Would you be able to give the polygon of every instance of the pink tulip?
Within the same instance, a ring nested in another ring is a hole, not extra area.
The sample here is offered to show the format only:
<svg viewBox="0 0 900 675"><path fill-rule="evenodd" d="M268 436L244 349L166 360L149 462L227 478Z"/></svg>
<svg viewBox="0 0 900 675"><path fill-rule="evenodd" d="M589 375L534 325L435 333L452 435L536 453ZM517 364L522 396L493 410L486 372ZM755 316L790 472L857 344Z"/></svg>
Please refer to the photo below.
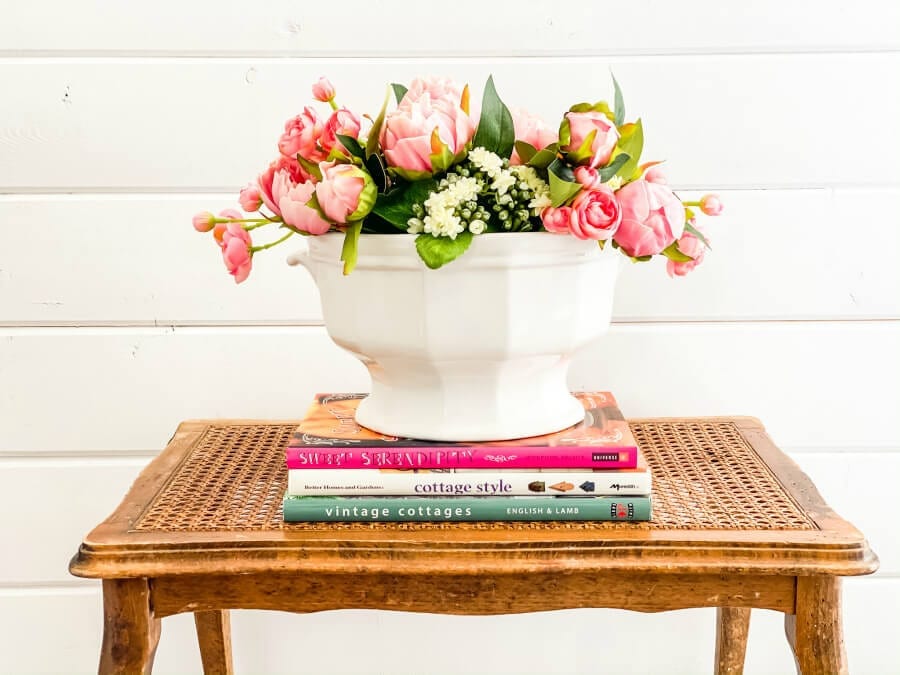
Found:
<svg viewBox="0 0 900 675"><path fill-rule="evenodd" d="M622 213L622 219L619 227L614 236L616 242L629 256L638 257L658 254L682 235L685 221L685 209L680 200L667 186L639 179L624 186L616 194Z"/></svg>
<svg viewBox="0 0 900 675"><path fill-rule="evenodd" d="M339 134L349 136L358 139L361 128L361 122L358 116L346 108L341 108L333 112L325 123L322 134L319 140L320 147L326 156L337 146L343 149L343 147L337 140L336 135Z"/></svg>
<svg viewBox="0 0 900 675"><path fill-rule="evenodd" d="M577 194L571 206L576 216L571 219L571 229L573 234L580 239L589 239L606 241L613 237L622 220L622 213L613 191L607 185L600 185L591 189L583 190Z"/></svg>
<svg viewBox="0 0 900 675"><path fill-rule="evenodd" d="M258 185L250 184L245 187L240 191L239 200L240 205L245 211L250 212L258 211L262 203L262 199Z"/></svg>
<svg viewBox="0 0 900 675"><path fill-rule="evenodd" d="M315 235L320 235L328 232L331 227L331 223L321 217L317 210L307 205L315 191L316 187L312 181L308 181L294 185L280 177L278 185L280 211L284 222L297 229Z"/></svg>
<svg viewBox="0 0 900 675"><path fill-rule="evenodd" d="M577 182L587 189L591 189L600 186L602 182L598 171L594 168L586 166L577 166L574 171L574 175Z"/></svg>
<svg viewBox="0 0 900 675"><path fill-rule="evenodd" d="M204 211L206 212L200 212L193 216L192 223L195 230L203 233L208 232L214 228L215 224L215 217L212 213Z"/></svg>
<svg viewBox="0 0 900 675"><path fill-rule="evenodd" d="M668 182L665 174L658 166L652 166L644 173L643 177L646 181L664 185Z"/></svg>
<svg viewBox="0 0 900 675"><path fill-rule="evenodd" d="M460 155L474 135L476 122L456 104L446 99L432 100L427 91L417 100L405 103L386 116L381 134L381 144L388 166L406 171L428 173L433 171L430 156L436 152L432 145L432 134L436 129L439 142L446 146L452 156Z"/></svg>
<svg viewBox="0 0 900 675"><path fill-rule="evenodd" d="M619 134L615 126L606 115L600 112L586 111L588 112L569 112L565 114L565 119L569 124L570 143L562 149L567 152L577 152L592 132L597 131L590 145L591 157L589 167L603 166L607 164L619 138Z"/></svg>
<svg viewBox="0 0 900 675"><path fill-rule="evenodd" d="M338 224L343 224L361 219L370 212L374 204L377 190L370 176L363 170L351 164L328 164L324 163L320 165L324 179L315 186L316 196L320 207L328 218Z"/></svg>
<svg viewBox="0 0 900 675"><path fill-rule="evenodd" d="M322 102L330 102L335 96L335 89L331 82L324 77L320 77L318 81L312 85L312 94L315 99Z"/></svg>
<svg viewBox="0 0 900 675"><path fill-rule="evenodd" d="M250 235L239 223L228 223L222 235L222 250L223 258L227 271L234 276L235 283L240 283L246 280L251 270L252 264L252 254L251 249L252 243Z"/></svg>
<svg viewBox="0 0 900 675"><path fill-rule="evenodd" d="M521 108L512 108L511 112L513 119L515 134L515 140L527 143L539 151L558 140L558 132L552 129L539 117ZM510 161L511 165L523 164L514 148Z"/></svg>
<svg viewBox="0 0 900 675"><path fill-rule="evenodd" d="M712 216L717 216L721 214L724 208L724 206L717 194L707 194L702 197L700 201L700 209L705 215Z"/></svg>
<svg viewBox="0 0 900 675"><path fill-rule="evenodd" d="M285 156L296 159L297 154L311 162L318 162L325 159L317 145L323 130L323 126L315 111L307 106L302 113L288 120L285 124L285 130L278 142L279 151Z"/></svg>
<svg viewBox="0 0 900 675"><path fill-rule="evenodd" d="M559 207L547 207L541 212L541 217L544 228L549 232L560 234L569 234L571 231L571 223L576 216L572 208L567 206Z"/></svg>
<svg viewBox="0 0 900 675"><path fill-rule="evenodd" d="M702 243L700 239L690 232L685 231L683 235L677 242L677 247L682 253L694 259L689 261L679 262L671 260L667 260L667 271L670 276L683 276L687 274L702 262L705 254L706 246ZM697 227L692 220L692 226ZM700 230L705 237L705 232Z"/></svg>

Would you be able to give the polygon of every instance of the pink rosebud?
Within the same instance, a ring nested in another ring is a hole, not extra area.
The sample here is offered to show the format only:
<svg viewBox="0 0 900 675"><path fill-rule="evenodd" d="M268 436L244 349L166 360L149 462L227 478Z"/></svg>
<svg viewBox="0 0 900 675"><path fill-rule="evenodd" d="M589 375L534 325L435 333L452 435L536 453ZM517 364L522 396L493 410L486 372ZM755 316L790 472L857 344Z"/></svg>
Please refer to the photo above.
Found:
<svg viewBox="0 0 900 675"><path fill-rule="evenodd" d="M684 254L693 258L689 261L679 262L671 260L667 260L667 271L670 277L679 276L684 276L693 270L704 258L706 247L699 238L690 232L685 231L683 235L677 242L678 249ZM691 220L691 225L697 229L706 237L705 233L697 227L695 223Z"/></svg>
<svg viewBox="0 0 900 675"><path fill-rule="evenodd" d="M331 82L324 77L320 77L318 81L312 85L312 94L315 99L322 102L330 102L335 96L335 89Z"/></svg>
<svg viewBox="0 0 900 675"><path fill-rule="evenodd" d="M705 215L712 216L719 216L725 208L717 194L707 194L702 197L700 201L700 209Z"/></svg>
<svg viewBox="0 0 900 675"><path fill-rule="evenodd" d="M580 239L607 240L613 237L622 220L622 213L613 191L607 186L602 184L594 188L583 190L577 194L571 205L576 217L571 219L571 229L573 234Z"/></svg>
<svg viewBox="0 0 900 675"><path fill-rule="evenodd" d="M315 111L307 106L302 113L288 120L285 124L285 130L278 142L279 151L285 156L296 159L297 154L311 162L319 162L325 158L317 146L323 130L323 126Z"/></svg>
<svg viewBox="0 0 900 675"><path fill-rule="evenodd" d="M344 107L333 112L325 123L322 134L319 140L320 146L326 156L337 146L343 148L336 138L337 134L345 135L358 139L361 128L361 122L359 117L349 110Z"/></svg>
<svg viewBox="0 0 900 675"><path fill-rule="evenodd" d="M521 108L512 108L510 111L513 117L515 140L527 143L537 150L541 150L558 140L558 132L552 129L539 117ZM515 148L510 159L510 165L518 165L523 164Z"/></svg>
<svg viewBox="0 0 900 675"><path fill-rule="evenodd" d="M297 229L315 235L320 235L328 232L331 227L331 223L321 217L318 211L307 205L315 191L315 184L311 181L294 185L281 181L279 185L280 200L279 205L284 222Z"/></svg>
<svg viewBox="0 0 900 675"><path fill-rule="evenodd" d="M600 186L602 182L598 171L594 168L586 166L579 166L574 169L575 180L587 189L594 188Z"/></svg>
<svg viewBox="0 0 900 675"><path fill-rule="evenodd" d="M564 124L568 124L569 128L570 140L569 144L562 149L566 152L574 153L578 151L592 133L596 132L590 145L591 158L589 164L591 168L607 164L619 138L619 133L612 121L604 114L600 112L586 111L588 112L569 112L565 114Z"/></svg>
<svg viewBox="0 0 900 675"><path fill-rule="evenodd" d="M193 216L192 223L195 230L199 232L208 232L214 228L215 224L215 217L211 212L205 211L204 212L200 212Z"/></svg>
<svg viewBox="0 0 900 675"><path fill-rule="evenodd" d="M254 212L258 211L262 203L262 198L258 186L254 184L249 184L240 191L239 202L242 208L248 212Z"/></svg>
<svg viewBox="0 0 900 675"><path fill-rule="evenodd" d="M433 170L430 156L436 152L432 145L432 133L437 130L438 141L447 147L451 155L460 155L475 133L475 121L459 107L459 103L446 99L432 100L427 91L417 100L409 101L404 97L404 103L386 116L380 140L388 166L410 172L430 174Z"/></svg>
<svg viewBox="0 0 900 675"><path fill-rule="evenodd" d="M252 267L252 243L250 235L239 223L228 223L222 235L222 250L223 258L227 271L234 276L235 283L240 283L247 279Z"/></svg>
<svg viewBox="0 0 900 675"><path fill-rule="evenodd" d="M559 207L547 207L541 213L541 217L544 228L549 232L560 234L569 234L571 231L571 224L574 218L576 217L572 208L567 206Z"/></svg>
<svg viewBox="0 0 900 675"><path fill-rule="evenodd" d="M351 164L328 164L324 163L319 165L322 170L323 179L315 187L317 200L322 210L329 219L338 224L343 224L361 219L371 211L377 194L377 189L367 172Z"/></svg>
<svg viewBox="0 0 900 675"><path fill-rule="evenodd" d="M644 173L643 177L646 181L664 185L667 184L667 178L662 170L656 166L652 166Z"/></svg>
<svg viewBox="0 0 900 675"><path fill-rule="evenodd" d="M639 257L658 254L682 235L685 221L685 209L680 200L667 186L639 179L626 185L615 193L622 212L622 220L613 238L627 254L634 257Z"/></svg>

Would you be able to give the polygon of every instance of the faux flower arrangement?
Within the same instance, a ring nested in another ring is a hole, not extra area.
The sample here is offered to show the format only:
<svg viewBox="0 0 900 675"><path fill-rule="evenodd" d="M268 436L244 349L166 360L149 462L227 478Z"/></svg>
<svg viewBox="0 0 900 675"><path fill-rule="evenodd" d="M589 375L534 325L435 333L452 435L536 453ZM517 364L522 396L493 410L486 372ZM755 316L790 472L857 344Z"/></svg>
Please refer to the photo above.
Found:
<svg viewBox="0 0 900 675"><path fill-rule="evenodd" d="M355 266L360 233L412 233L419 256L429 268L438 268L463 254L476 236L490 232L546 231L610 244L637 262L665 255L669 275L685 275L702 261L709 241L696 222L696 209L709 216L723 211L719 197L710 194L695 202L682 202L668 186L657 162L640 163L644 140L641 120L626 122L622 94L614 77L614 102L580 103L571 107L556 130L525 110L509 110L498 95L491 77L486 83L478 122L471 111L469 88L444 78L415 79L408 87L392 84L375 119L338 106L333 85L322 77L312 88L314 98L332 107L326 119L309 106L287 122L278 143L279 155L255 181L240 191L239 203L249 217L234 209L196 214L192 220L195 230L212 233L237 284L249 277L254 255L297 235L319 235L336 230L345 233L341 257L347 275ZM254 245L255 229L274 226L283 235L263 245ZM391 93L396 97L397 106L388 112Z"/></svg>

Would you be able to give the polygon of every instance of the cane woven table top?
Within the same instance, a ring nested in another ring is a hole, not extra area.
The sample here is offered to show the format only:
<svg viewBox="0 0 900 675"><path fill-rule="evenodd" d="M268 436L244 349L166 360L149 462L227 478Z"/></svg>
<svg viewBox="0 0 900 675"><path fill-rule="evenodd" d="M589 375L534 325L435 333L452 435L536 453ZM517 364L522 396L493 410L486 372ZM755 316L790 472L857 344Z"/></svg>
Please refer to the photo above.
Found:
<svg viewBox="0 0 900 675"><path fill-rule="evenodd" d="M280 506L287 479L283 450L297 421L202 420L182 423L168 447L146 468L116 512L88 536L70 566L74 574L94 577L153 575L174 561L192 573L214 570L217 557L244 557L247 570L314 568L336 570L378 566L390 569L391 561L446 556L450 559L476 559L480 549L504 550L509 569L522 569L549 562L608 569L618 566L676 566L685 546L712 569L755 569L777 561L784 568L845 574L872 572L877 562L860 533L830 510L803 472L771 442L759 421L747 417L629 420L636 438L653 472L653 520L649 522L326 523L283 523Z"/></svg>

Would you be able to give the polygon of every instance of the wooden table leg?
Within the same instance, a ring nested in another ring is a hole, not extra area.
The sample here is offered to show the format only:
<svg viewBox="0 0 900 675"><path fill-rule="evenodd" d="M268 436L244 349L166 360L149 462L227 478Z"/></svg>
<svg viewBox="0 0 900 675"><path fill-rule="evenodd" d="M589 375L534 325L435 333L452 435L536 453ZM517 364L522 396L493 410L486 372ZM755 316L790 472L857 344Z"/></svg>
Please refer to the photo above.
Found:
<svg viewBox="0 0 900 675"><path fill-rule="evenodd" d="M230 618L228 610L194 611L194 615L204 672L207 675L233 675L230 625Z"/></svg>
<svg viewBox="0 0 900 675"><path fill-rule="evenodd" d="M794 653L798 671L801 675L846 675L848 671L847 658L843 642L840 577L827 576L802 576L797 578L796 615L785 615L785 632Z"/></svg>
<svg viewBox="0 0 900 675"><path fill-rule="evenodd" d="M129 579L103 579L104 629L99 668L100 675L150 673L160 634L160 620L153 615L149 600L150 595L147 578Z"/></svg>
<svg viewBox="0 0 900 675"><path fill-rule="evenodd" d="M716 675L742 675L743 672L751 610L747 608L717 607L716 631L715 668Z"/></svg>

